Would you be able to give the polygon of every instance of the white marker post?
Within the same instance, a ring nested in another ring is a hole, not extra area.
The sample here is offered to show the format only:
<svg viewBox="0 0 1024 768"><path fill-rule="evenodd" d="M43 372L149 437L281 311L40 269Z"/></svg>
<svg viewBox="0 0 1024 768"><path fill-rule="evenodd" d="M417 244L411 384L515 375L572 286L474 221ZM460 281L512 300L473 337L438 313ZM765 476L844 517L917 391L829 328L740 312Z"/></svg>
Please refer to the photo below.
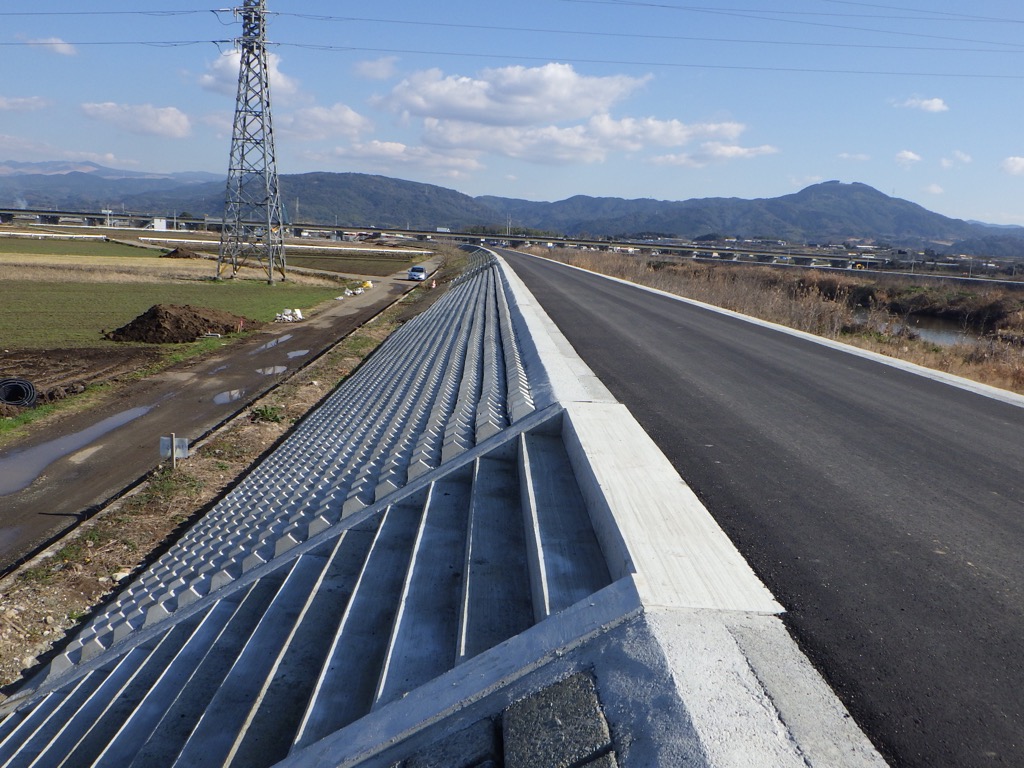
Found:
<svg viewBox="0 0 1024 768"><path fill-rule="evenodd" d="M177 458L189 458L189 447L187 438L177 438L173 432L169 437L162 436L160 439L160 454L162 459L170 458L172 461L172 469L176 469Z"/></svg>

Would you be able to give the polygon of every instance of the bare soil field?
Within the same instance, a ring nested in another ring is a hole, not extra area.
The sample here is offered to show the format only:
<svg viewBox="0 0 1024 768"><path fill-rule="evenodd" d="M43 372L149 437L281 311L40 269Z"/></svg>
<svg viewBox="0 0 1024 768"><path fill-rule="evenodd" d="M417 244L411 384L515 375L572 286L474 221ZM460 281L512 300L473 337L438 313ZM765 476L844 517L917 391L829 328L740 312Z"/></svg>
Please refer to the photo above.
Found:
<svg viewBox="0 0 1024 768"><path fill-rule="evenodd" d="M0 369L4 374L28 380L35 386L41 403L52 403L74 394L82 394L88 387L119 380L158 362L163 355L159 350L136 347L126 347L121 349L72 348L60 349L8 351L0 352ZM0 417L17 416L18 409L0 404Z"/></svg>

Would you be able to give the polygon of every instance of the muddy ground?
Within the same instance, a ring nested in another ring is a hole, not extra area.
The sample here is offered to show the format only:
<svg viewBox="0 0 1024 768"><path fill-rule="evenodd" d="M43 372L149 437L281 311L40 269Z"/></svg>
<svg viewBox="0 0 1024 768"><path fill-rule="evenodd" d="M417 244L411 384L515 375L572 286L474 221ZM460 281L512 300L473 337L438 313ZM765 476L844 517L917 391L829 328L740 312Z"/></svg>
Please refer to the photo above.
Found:
<svg viewBox="0 0 1024 768"><path fill-rule="evenodd" d="M150 366L158 361L163 354L158 350L134 346L121 348L80 348L37 350L0 350L0 369L3 377L24 379L35 385L39 403L53 402L84 391L88 387L118 381ZM0 404L0 417L15 416L21 409Z"/></svg>
<svg viewBox="0 0 1024 768"><path fill-rule="evenodd" d="M35 387L40 405L86 391L87 387L119 381L146 369L159 361L164 353L157 349L132 344L121 347L77 348L38 350L0 350L0 378L14 378L27 380ZM263 323L217 310L196 307L160 304L154 306L124 326L107 335L111 340L147 344L189 343L207 334L226 336L239 331L251 331L262 327ZM0 417L15 416L21 409L0 403Z"/></svg>

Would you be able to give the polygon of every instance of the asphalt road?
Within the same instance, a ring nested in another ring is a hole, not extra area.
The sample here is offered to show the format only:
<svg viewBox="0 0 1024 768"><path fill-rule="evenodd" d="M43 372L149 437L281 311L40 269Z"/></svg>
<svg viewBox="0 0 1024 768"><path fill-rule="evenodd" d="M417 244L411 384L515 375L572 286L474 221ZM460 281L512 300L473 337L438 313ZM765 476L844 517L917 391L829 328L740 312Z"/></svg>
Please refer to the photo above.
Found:
<svg viewBox="0 0 1024 768"><path fill-rule="evenodd" d="M120 399L61 420L48 428L33 431L31 438L0 450L0 573L70 528L144 477L159 463L160 437L173 434L194 441L242 410L255 399L310 362L416 285L403 279L405 272L388 278L375 278L375 287L364 294L333 303L302 323L272 325L252 337L226 346L222 352L173 367L130 388Z"/></svg>
<svg viewBox="0 0 1024 768"><path fill-rule="evenodd" d="M508 261L581 356L647 430L786 609L791 632L886 758L896 766L1024 766L1024 409L863 358L575 270L502 251Z"/></svg>

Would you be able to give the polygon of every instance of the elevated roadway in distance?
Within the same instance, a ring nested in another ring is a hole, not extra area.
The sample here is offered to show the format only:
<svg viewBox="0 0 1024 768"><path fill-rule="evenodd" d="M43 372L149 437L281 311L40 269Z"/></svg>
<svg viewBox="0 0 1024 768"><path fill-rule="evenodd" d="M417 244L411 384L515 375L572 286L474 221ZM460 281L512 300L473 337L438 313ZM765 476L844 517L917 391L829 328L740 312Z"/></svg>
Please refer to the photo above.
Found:
<svg viewBox="0 0 1024 768"><path fill-rule="evenodd" d="M787 626L863 728L895 766L1024 765L1024 507L1024 399L994 398L745 320L537 258L499 250L587 364L635 416L720 523L785 609Z"/></svg>

